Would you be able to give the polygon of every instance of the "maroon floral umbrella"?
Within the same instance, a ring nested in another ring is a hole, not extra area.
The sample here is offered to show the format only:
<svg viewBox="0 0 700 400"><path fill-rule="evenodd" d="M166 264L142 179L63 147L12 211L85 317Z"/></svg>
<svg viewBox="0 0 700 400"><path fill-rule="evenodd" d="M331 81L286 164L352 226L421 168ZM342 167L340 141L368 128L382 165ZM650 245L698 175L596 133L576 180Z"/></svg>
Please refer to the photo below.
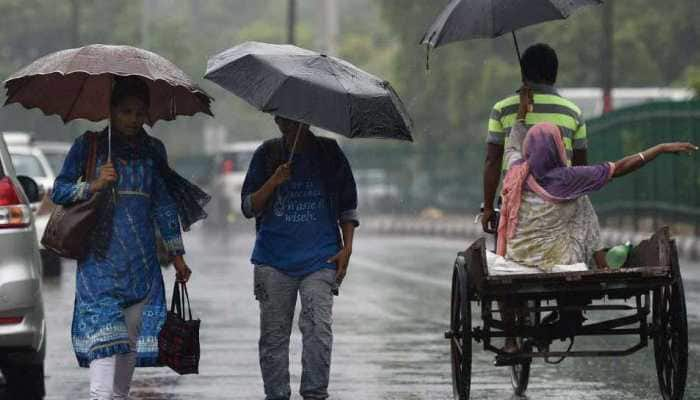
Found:
<svg viewBox="0 0 700 400"><path fill-rule="evenodd" d="M181 70L168 60L152 52L129 46L120 46L95 44L88 46L56 52L40 58L11 76L4 83L7 90L7 104L18 103L29 109L38 107L47 115L58 115L66 122L75 119L86 119L92 121L101 121L109 118L109 102L114 76L138 76L144 78L149 87L151 100L147 124L152 125L159 120L173 120L178 115L193 115L200 111L211 116L210 104L213 99L201 89Z"/></svg>

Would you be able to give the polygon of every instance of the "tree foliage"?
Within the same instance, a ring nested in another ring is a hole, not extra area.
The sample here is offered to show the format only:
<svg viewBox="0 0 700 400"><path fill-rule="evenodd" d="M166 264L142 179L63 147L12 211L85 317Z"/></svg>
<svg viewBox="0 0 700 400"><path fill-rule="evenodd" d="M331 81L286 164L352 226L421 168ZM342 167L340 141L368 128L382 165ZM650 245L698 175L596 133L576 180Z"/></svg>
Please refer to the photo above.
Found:
<svg viewBox="0 0 700 400"><path fill-rule="evenodd" d="M511 36L450 44L430 52L430 70L426 70L426 49L418 44L421 36L448 1L400 0L336 0L339 10L338 55L391 82L408 107L415 124L415 146L407 145L372 141L346 143L349 152L370 165L391 165L401 182L411 183L409 190L427 197L457 184L463 196L472 196L479 185L487 116L495 101L514 92L521 80ZM286 41L287 0L54 0L0 0L0 74L3 78L42 55L65 48L94 43L130 44L154 51L176 63L216 99L213 108L216 119L199 116L156 125L154 133L164 139L173 154L202 152L202 132L209 124L226 127L230 141L269 137L277 132L271 119L217 86L201 79L209 56L249 39L281 43ZM672 4L651 0L608 0L614 7L614 86L693 86L700 89L700 59L696 47L700 40L700 3L696 0L675 0ZM569 20L549 22L517 32L522 49L536 42L548 42L557 50L560 60L559 86L573 87L600 86L601 7L591 7L574 14ZM74 122L64 127L58 118L45 118L42 113L11 106L0 109L1 130L17 129L34 130L42 137L68 139L80 133L86 125ZM317 50L324 47L322 0L298 0L297 44ZM466 177L464 171L475 171Z"/></svg>
<svg viewBox="0 0 700 400"><path fill-rule="evenodd" d="M97 0L52 0L50 8L42 0L0 0L0 77L4 79L23 66L40 57L54 51L93 43L124 44L147 48L173 61L216 99L213 106L216 119L199 116L156 125L154 132L165 140L173 153L202 152L202 131L206 125L221 125L229 131L229 140L248 140L277 134L270 117L262 114L220 87L202 79L209 56L247 40L254 40L281 43L286 42L287 0ZM339 54L378 74L389 69L396 44L387 40L392 36L382 23L376 6L369 0L338 0L341 32L338 45ZM28 111L14 105L0 109L0 120L3 130L16 129L36 131L41 138L69 139L83 131L88 124L76 122L64 126L57 117L47 118L39 111ZM296 36L298 45L317 49L323 40L320 26L323 21L317 15L322 0L298 1Z"/></svg>
<svg viewBox="0 0 700 400"><path fill-rule="evenodd" d="M424 72L425 50L416 45L422 34L448 2L444 1L429 2L397 0L380 0L383 17L397 35L400 48L394 66L400 70L399 81L404 93L411 100L413 115L427 127L442 126L446 136L463 135L473 139L483 139L485 123L490 107L501 97L513 92L519 84L519 73L511 36L450 44L431 52L430 71ZM700 56L695 49L700 40L700 30L696 22L700 16L700 3L694 0L677 0L671 8L667 3L648 0L613 1L614 15L614 86L667 86L684 79L688 65L700 65ZM570 87L600 86L600 45L602 38L602 7L591 7L575 13L568 21L553 21L517 31L521 50L536 42L550 43L558 53L560 61L559 85ZM445 123L437 123L441 116Z"/></svg>
<svg viewBox="0 0 700 400"><path fill-rule="evenodd" d="M393 67L399 92L403 95L415 120L419 162L415 172L428 174L428 191L435 194L443 183L466 188L480 187L480 173L465 173L465 171L481 171L488 115L495 102L512 93L519 86L520 76L516 55L511 36L449 44L430 52L430 69L426 71L426 49L417 45L420 38L448 1L379 0L383 18L396 36L397 48ZM670 8L668 3L649 0L609 0L613 7L614 86L668 86L674 84L686 85L693 82L700 88L697 70L689 66L700 65L700 58L695 48L700 41L700 31L696 22L699 16L700 3L695 0L676 0ZM548 42L558 52L560 63L558 85L566 87L581 87L600 86L601 78L602 7L592 7L579 11L566 21L553 21L519 30L517 34L521 50L537 42ZM479 201L479 196L465 189L460 194L474 203Z"/></svg>

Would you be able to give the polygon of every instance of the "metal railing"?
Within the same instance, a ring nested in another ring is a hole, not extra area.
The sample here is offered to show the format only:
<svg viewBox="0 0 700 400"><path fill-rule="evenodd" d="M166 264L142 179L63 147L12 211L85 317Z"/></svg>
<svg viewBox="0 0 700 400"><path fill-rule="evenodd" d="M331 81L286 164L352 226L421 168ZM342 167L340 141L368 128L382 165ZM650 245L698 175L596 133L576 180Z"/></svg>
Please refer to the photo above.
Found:
<svg viewBox="0 0 700 400"><path fill-rule="evenodd" d="M635 173L618 179L593 196L592 200L601 219L615 225L633 224L633 230L646 221L654 228L667 223L685 224L700 236L700 157L663 155L657 160ZM589 155L590 163L616 160L662 142L681 141L700 143L700 101L654 102L618 110L588 121Z"/></svg>

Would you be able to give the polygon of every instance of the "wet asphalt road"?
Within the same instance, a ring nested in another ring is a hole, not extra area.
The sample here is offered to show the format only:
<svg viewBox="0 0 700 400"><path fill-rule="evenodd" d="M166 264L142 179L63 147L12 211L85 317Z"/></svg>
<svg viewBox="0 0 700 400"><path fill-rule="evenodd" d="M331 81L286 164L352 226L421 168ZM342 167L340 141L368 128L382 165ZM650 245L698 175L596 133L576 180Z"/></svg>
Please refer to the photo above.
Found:
<svg viewBox="0 0 700 400"><path fill-rule="evenodd" d="M456 252L466 247L468 241L410 237L366 236L359 230L348 276L334 305L334 325L335 337L330 392L334 400L379 399L452 399L448 341L442 337L448 322L451 267ZM200 375L179 376L166 368L137 369L132 390L133 399L169 400L264 399L257 357L258 309L252 294L252 268L248 261L253 240L252 229L233 235L206 235L200 231L186 234L187 260L194 271L189 288L195 315L202 319ZM568 359L556 367L539 361L533 363L527 399L606 400L650 400L659 398L652 348L624 358ZM47 399L87 399L88 370L78 368L72 352L69 334L74 292L74 265L66 264L61 277L44 281L44 292L49 334L46 370ZM683 268L691 340L687 399L700 399L700 266L685 262ZM475 345L471 399L513 399L507 369L492 367L493 356ZM299 390L301 340L296 326L291 340L292 392ZM172 288L174 271L165 270L166 288ZM600 347L606 344L601 338L581 344ZM301 398L294 392L293 399Z"/></svg>

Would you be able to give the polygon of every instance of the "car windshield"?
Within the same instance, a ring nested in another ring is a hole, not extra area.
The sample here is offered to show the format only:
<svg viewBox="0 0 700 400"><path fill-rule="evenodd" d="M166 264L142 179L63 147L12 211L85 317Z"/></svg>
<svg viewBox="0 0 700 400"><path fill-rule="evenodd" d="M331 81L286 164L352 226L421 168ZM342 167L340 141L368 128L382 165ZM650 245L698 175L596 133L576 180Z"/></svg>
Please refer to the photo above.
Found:
<svg viewBox="0 0 700 400"><path fill-rule="evenodd" d="M33 155L23 154L12 154L11 156L17 175L23 175L31 177L46 177L46 172L43 168L37 157Z"/></svg>
<svg viewBox="0 0 700 400"><path fill-rule="evenodd" d="M45 156L47 159L54 173L58 175L61 170L66 154L64 153L53 153L45 152Z"/></svg>

